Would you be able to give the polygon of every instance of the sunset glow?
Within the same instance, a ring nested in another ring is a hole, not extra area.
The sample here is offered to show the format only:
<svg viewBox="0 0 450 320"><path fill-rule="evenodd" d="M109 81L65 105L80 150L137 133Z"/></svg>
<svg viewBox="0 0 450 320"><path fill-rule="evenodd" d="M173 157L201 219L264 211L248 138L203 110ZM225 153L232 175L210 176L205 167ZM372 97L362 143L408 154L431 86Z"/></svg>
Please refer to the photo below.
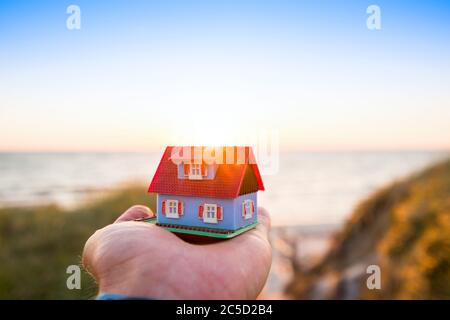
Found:
<svg viewBox="0 0 450 320"><path fill-rule="evenodd" d="M0 10L0 146L0 151L140 151L159 150L168 144L231 145L251 144L258 132L274 130L278 131L281 150L359 150L448 149L450 121L450 75L448 31L448 8L423 8L421 4L379 3L388 14L380 31L367 30L365 6L355 2L338 4L329 0L325 6L292 2L267 3L256 8L244 3L208 5L156 4L137 1L132 7L116 2L107 6L82 1L83 22L80 30L66 30L64 8L44 2L30 3L18 10L6 5ZM410 21L417 21L424 33L412 31ZM323 18L331 28L323 31Z"/></svg>

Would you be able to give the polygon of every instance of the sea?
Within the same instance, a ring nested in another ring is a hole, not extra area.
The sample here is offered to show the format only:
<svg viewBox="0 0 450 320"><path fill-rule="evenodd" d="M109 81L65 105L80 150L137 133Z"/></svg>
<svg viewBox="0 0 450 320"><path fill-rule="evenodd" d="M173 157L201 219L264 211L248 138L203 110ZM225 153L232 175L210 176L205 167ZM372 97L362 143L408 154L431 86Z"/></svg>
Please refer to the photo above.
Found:
<svg viewBox="0 0 450 320"><path fill-rule="evenodd" d="M259 205L264 207L270 212L273 226L289 226L338 225L343 223L349 216L356 204L379 188L395 180L400 179L431 164L449 157L450 153L442 151L406 151L404 152L287 152L279 154L279 168L274 174L262 176L266 190L259 193L258 197ZM138 183L145 189L150 182L161 157L161 153L0 153L0 207L25 206L46 203L55 203L63 207L71 208L81 205L96 194L100 196L110 190L116 190L125 184Z"/></svg>

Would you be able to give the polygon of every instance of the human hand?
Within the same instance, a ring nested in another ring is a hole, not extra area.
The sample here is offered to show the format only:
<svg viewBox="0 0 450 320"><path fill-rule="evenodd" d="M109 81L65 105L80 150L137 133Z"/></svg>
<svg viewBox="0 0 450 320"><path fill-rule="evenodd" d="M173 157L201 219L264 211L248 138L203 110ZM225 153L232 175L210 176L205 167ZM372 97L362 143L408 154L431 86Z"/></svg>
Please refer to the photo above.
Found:
<svg viewBox="0 0 450 320"><path fill-rule="evenodd" d="M271 248L268 238L270 219L266 210L258 208L258 227L234 238L213 244L197 245L186 242L167 230L152 224L133 221L134 219L155 216L149 208L142 206L134 206L119 217L116 222L97 231L86 242L83 254L83 263L86 269L99 283L99 293L114 293L159 299L255 299L262 289L269 273L271 262Z"/></svg>

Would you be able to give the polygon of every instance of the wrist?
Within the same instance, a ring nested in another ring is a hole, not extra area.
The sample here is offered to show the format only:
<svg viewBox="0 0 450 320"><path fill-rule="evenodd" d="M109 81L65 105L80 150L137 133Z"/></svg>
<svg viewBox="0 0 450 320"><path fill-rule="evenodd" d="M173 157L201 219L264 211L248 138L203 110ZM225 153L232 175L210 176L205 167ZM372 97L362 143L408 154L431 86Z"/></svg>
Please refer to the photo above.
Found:
<svg viewBox="0 0 450 320"><path fill-rule="evenodd" d="M149 300L151 299L147 297L135 296L131 296L122 294L112 293L99 293L96 298L96 300Z"/></svg>
<svg viewBox="0 0 450 320"><path fill-rule="evenodd" d="M108 299L110 295L114 300L129 299L147 299L164 298L157 295L157 285L156 280L151 277L141 275L138 271L132 271L130 272L122 272L117 275L106 275L98 279L99 286L98 297L106 296Z"/></svg>

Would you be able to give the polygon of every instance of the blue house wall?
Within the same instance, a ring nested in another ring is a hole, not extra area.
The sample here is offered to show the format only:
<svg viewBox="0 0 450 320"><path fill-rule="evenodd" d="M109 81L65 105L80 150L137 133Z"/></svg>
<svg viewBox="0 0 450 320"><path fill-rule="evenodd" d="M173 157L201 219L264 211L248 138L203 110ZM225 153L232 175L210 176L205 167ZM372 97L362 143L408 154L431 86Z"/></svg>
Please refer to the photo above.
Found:
<svg viewBox="0 0 450 320"><path fill-rule="evenodd" d="M256 211L257 205L257 198L256 193L245 194L233 199L226 199L199 197L193 197L170 195L158 194L157 199L157 221L158 223L197 227L212 228L234 230L243 227L256 221L257 217L256 212L251 219L244 219L242 216L242 205L243 201L249 199L254 201ZM223 208L223 220L219 220L218 223L206 223L201 219L198 218L198 209L200 205L206 203L217 204ZM162 200L175 200L182 201L184 206L184 214L179 218L168 218L162 214Z"/></svg>
<svg viewBox="0 0 450 320"><path fill-rule="evenodd" d="M234 199L235 221L235 229L237 229L243 227L256 221L257 221L257 194L255 191L254 193L250 193L248 194L242 195ZM242 215L242 204L244 200L253 200L255 205L255 212L251 219L245 219Z"/></svg>

